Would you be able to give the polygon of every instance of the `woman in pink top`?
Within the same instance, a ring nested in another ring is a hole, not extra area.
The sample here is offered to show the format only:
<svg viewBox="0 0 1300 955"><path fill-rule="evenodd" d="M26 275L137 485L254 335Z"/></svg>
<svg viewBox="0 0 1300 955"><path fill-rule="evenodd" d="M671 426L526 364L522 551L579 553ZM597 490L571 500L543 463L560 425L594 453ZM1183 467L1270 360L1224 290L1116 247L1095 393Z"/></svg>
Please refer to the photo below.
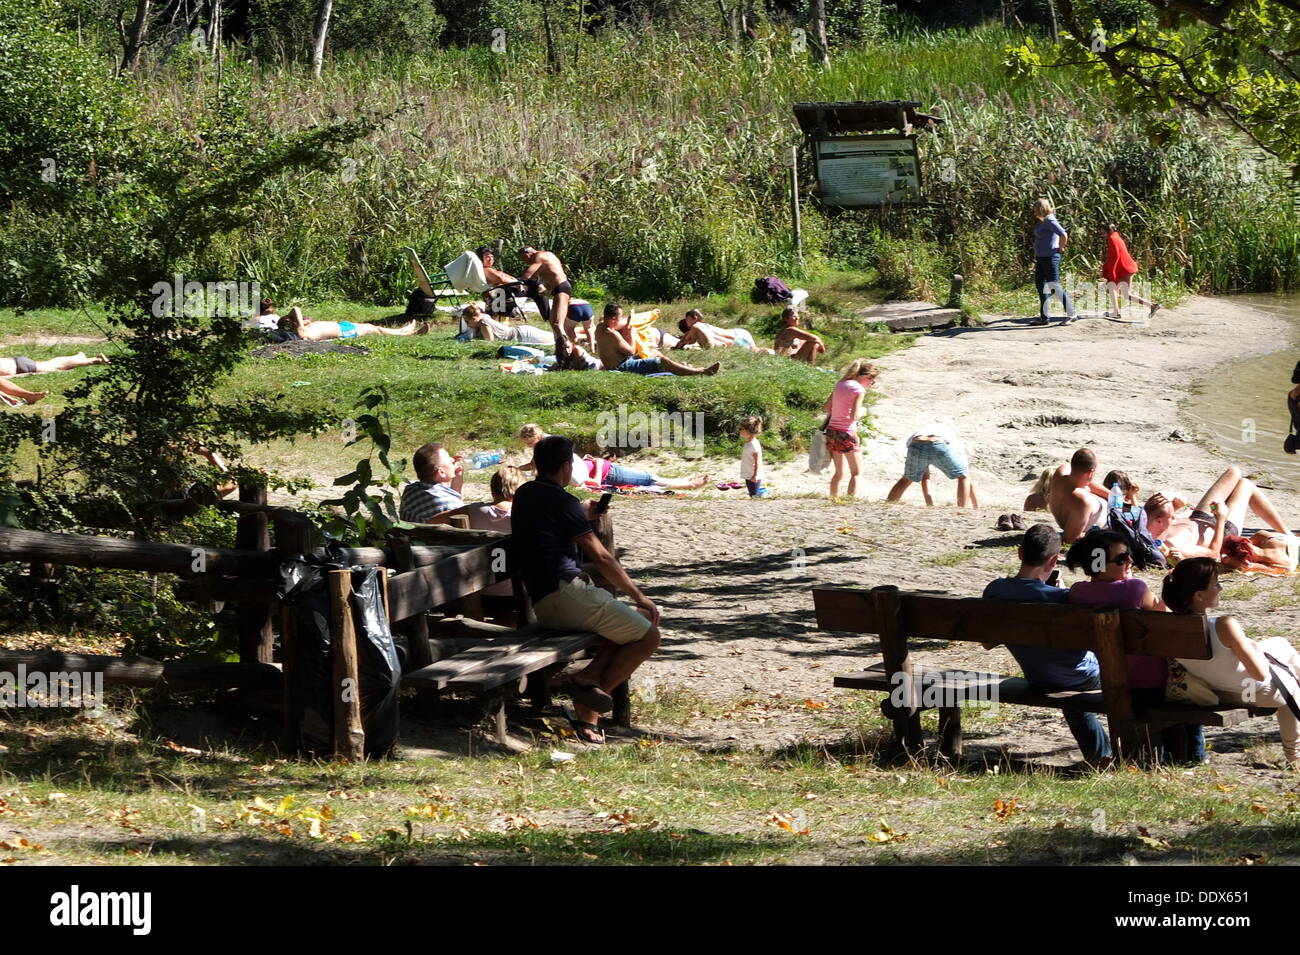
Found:
<svg viewBox="0 0 1300 955"><path fill-rule="evenodd" d="M873 363L862 358L853 362L846 370L825 403L824 410L828 417L826 429L826 443L834 464L834 472L830 481L830 498L838 499L840 485L846 465L850 476L847 489L847 497L854 497L860 464L858 454L859 445L856 432L856 426L863 413L863 403L866 390L873 385L878 376L878 369Z"/></svg>

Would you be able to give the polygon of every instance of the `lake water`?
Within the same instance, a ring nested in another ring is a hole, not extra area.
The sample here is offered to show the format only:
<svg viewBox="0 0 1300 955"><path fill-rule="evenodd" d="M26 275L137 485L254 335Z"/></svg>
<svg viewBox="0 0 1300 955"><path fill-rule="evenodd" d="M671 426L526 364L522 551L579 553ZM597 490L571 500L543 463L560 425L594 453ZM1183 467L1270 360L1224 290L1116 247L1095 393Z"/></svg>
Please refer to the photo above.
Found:
<svg viewBox="0 0 1300 955"><path fill-rule="evenodd" d="M1238 464L1246 473L1259 472L1261 484L1300 490L1300 455L1288 455L1281 449L1290 424L1285 395L1292 387L1291 374L1300 356L1300 294L1235 296L1234 300L1288 319L1292 327L1289 340L1279 340L1276 353L1219 366L1211 380L1200 382L1183 408L1185 418L1201 439L1223 454L1228 462Z"/></svg>

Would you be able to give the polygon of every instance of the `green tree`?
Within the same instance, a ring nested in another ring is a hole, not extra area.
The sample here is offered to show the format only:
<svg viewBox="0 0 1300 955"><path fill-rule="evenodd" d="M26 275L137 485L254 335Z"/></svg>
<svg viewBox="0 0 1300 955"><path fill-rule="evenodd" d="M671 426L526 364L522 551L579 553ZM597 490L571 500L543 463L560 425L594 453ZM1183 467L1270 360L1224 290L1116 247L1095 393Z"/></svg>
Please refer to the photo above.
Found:
<svg viewBox="0 0 1300 955"><path fill-rule="evenodd" d="M1294 177L1300 180L1300 2L1286 0L1148 0L1149 16L1129 26L1107 31L1100 16L1105 4L1096 0L1056 0L1063 36L1055 48L1044 52L1031 39L1008 51L1007 64L1014 73L1029 74L1045 67L1077 66L1110 85L1122 105L1157 113L1183 107L1228 121L1258 146L1290 166ZM1177 133L1178 123L1172 118L1153 126L1152 132L1157 141Z"/></svg>

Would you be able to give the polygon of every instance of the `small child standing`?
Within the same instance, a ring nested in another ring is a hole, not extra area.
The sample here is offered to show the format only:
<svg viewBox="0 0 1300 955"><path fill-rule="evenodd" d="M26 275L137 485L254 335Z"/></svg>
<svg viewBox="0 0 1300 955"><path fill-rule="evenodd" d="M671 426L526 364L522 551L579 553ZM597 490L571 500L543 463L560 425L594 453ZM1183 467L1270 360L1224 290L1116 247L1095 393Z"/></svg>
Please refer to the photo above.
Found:
<svg viewBox="0 0 1300 955"><path fill-rule="evenodd" d="M758 416L750 416L743 419L740 424L740 436L746 442L742 450L741 465L741 477L745 482L750 498L759 497L763 494L762 480L763 474L763 462L762 449L757 437L762 432L763 420Z"/></svg>

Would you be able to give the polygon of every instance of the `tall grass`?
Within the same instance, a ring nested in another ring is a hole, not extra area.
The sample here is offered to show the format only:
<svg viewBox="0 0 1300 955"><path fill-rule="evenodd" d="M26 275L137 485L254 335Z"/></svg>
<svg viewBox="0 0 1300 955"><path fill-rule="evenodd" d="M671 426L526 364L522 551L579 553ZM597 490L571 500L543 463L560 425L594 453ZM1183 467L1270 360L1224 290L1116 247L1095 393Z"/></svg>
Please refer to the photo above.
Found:
<svg viewBox="0 0 1300 955"><path fill-rule="evenodd" d="M769 271L797 279L803 273L789 240L784 151L800 140L789 106L798 100L913 99L946 120L936 133L920 133L928 204L905 210L832 212L804 203L805 262L814 270L830 263L876 268L899 294L939 295L947 273L960 268L974 290L1022 286L1030 274L1028 205L1037 195L1051 195L1073 236L1071 269L1096 267L1106 220L1119 224L1144 268L1203 290L1289 288L1299 284L1300 218L1287 198L1280 171L1220 130L1180 115L1186 133L1157 149L1147 135L1160 118L1120 116L1104 91L1067 72L1033 80L1012 80L1002 69L1003 48L1015 38L998 28L967 31L919 32L837 56L830 70L818 70L784 31L772 30L748 47L648 30L634 36L614 30L584 42L579 68L551 75L540 50L471 48L345 57L332 62L318 83L297 69L226 60L225 82L244 87L251 129L277 129L356 111L392 115L383 129L357 148L346 174L314 174L275 185L256 222L212 248L194 270L256 278L278 297L346 298L393 303L414 284L401 249L410 244L434 267L487 239L552 248L563 257L588 295L607 291L647 300L729 290ZM147 121L184 131L204 108L213 73L183 57L138 88ZM23 260L66 245L27 216L0 226L0 274L12 300L22 283L6 273Z"/></svg>

